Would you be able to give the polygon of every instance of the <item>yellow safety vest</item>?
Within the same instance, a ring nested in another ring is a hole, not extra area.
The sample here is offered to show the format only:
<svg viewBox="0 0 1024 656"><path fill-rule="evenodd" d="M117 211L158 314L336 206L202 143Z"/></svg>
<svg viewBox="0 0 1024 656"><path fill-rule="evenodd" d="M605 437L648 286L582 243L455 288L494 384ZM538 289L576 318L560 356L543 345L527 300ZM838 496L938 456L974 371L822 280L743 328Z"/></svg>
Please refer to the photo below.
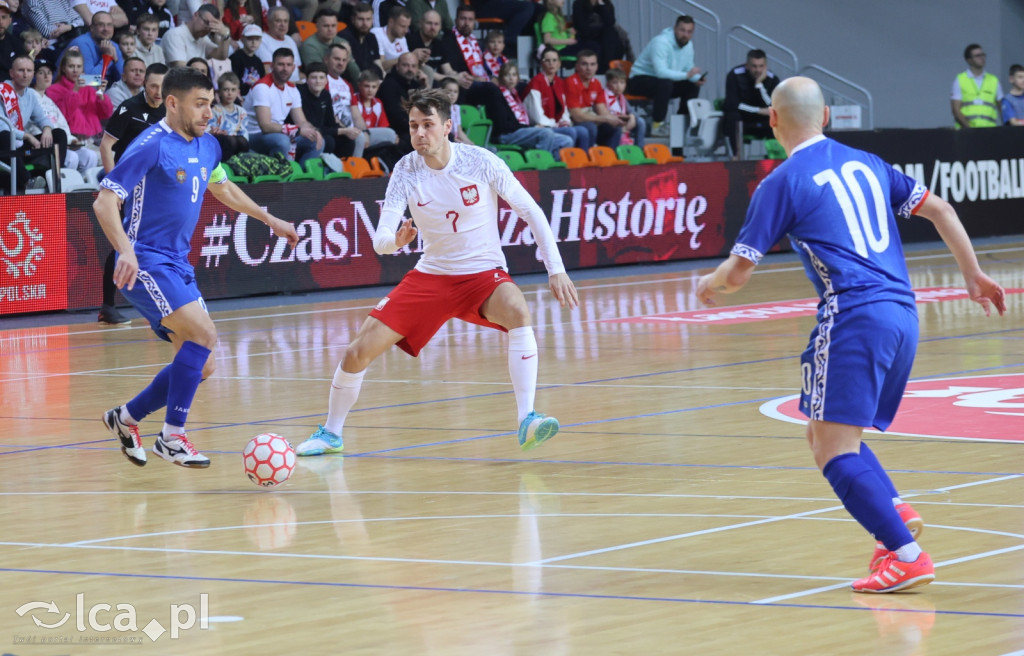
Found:
<svg viewBox="0 0 1024 656"><path fill-rule="evenodd" d="M961 112L968 120L971 127L995 127L1001 124L999 107L997 103L998 84L998 78L991 74L985 74L980 90L977 86L975 80L965 70L957 76L961 92ZM956 128L962 127L958 122Z"/></svg>

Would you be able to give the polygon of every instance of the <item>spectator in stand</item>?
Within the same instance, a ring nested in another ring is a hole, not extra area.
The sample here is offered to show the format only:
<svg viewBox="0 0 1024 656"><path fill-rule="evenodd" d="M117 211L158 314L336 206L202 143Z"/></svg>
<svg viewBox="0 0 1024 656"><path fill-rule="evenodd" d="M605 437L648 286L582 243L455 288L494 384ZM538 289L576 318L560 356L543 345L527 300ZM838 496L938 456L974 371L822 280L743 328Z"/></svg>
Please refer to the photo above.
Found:
<svg viewBox="0 0 1024 656"><path fill-rule="evenodd" d="M6 0L11 11L12 19L11 25L8 29L16 36L23 38L23 33L30 29L34 29L20 10L21 6L21 0Z"/></svg>
<svg viewBox="0 0 1024 656"><path fill-rule="evenodd" d="M88 31L88 27L82 14L71 7L71 0L47 0L27 2L22 8L22 12L29 24L41 33L44 38L54 40L54 49L61 52L71 40ZM83 11L88 12L87 6Z"/></svg>
<svg viewBox="0 0 1024 656"><path fill-rule="evenodd" d="M670 99L680 98L679 114L688 114L687 101L698 96L700 89L704 84L707 73L702 74L700 69L694 65L694 49L691 41L695 27L693 17L682 15L677 18L673 28L667 28L653 38L643 50L632 67L628 87L630 93L653 98L652 124L652 136L669 137L669 126L665 123Z"/></svg>
<svg viewBox="0 0 1024 656"><path fill-rule="evenodd" d="M500 74L502 67L510 60L503 54L505 47L504 33L498 30L491 30L486 37L486 49L483 53L484 64L492 78L497 78Z"/></svg>
<svg viewBox="0 0 1024 656"><path fill-rule="evenodd" d="M406 38L410 51L417 55L421 68L432 82L445 60L446 55L443 41L440 36L442 23L441 14L431 9L424 12L421 17L418 28L411 30Z"/></svg>
<svg viewBox="0 0 1024 656"><path fill-rule="evenodd" d="M249 151L246 110L236 102L240 92L240 82L237 76L232 72L226 72L219 77L217 93L218 101L212 108L212 115L208 125L208 131L213 134L220 144L222 152L221 161L225 161L237 153Z"/></svg>
<svg viewBox="0 0 1024 656"><path fill-rule="evenodd" d="M290 15L287 8L278 6L270 10L267 15L267 31L263 36L262 43L256 53L264 63L265 67L270 70L274 54L281 48L286 48L292 52L294 64L291 77L289 81L295 83L300 80L299 69L302 65L302 59L297 44L287 32L289 25Z"/></svg>
<svg viewBox="0 0 1024 656"><path fill-rule="evenodd" d="M249 25L262 26L262 19L263 11L259 0L226 0L224 4L222 20L231 32L231 39L235 41L241 41L244 28Z"/></svg>
<svg viewBox="0 0 1024 656"><path fill-rule="evenodd" d="M80 51L70 49L65 51L60 60L58 80L45 91L65 116L73 135L87 145L102 134L101 122L111 117L113 109L110 99L106 96L107 80L103 79L98 87L83 84L82 77L84 66L83 56Z"/></svg>
<svg viewBox="0 0 1024 656"><path fill-rule="evenodd" d="M994 127L1000 125L1001 102L1004 95L997 76L985 72L986 54L979 44L970 44L965 48L964 57L968 65L968 69L960 73L953 82L951 101L951 108L957 129L964 128Z"/></svg>
<svg viewBox="0 0 1024 656"><path fill-rule="evenodd" d="M325 85L331 101L335 124L331 147L325 146L325 150L341 157L354 156L361 157L370 140L370 135L359 111L353 111L353 107L357 102L353 88L342 76L346 70L350 61L350 54L347 47L339 44L331 44L325 63ZM303 104L307 103L307 98L303 96ZM318 123L311 118L311 122L315 125ZM313 91L314 87L310 85L309 90Z"/></svg>
<svg viewBox="0 0 1024 656"><path fill-rule="evenodd" d="M63 131L68 137L67 151L63 154L64 162L63 167L77 170L84 174L87 170L96 166L100 157L96 151L83 147L83 142L74 137L64 115L45 91L52 85L54 68L45 63L38 63L36 67L33 88L37 93L44 116L59 130ZM31 121L26 125L26 131L38 138L42 135L43 124L38 124Z"/></svg>
<svg viewBox="0 0 1024 656"><path fill-rule="evenodd" d="M373 7L367 3L361 1L351 9L351 18L346 29L338 34L349 43L353 59L361 72L375 66L379 75L383 76L384 72L377 39L370 32L373 26Z"/></svg>
<svg viewBox="0 0 1024 656"><path fill-rule="evenodd" d="M318 62L326 62L329 48L335 44L345 46L349 51L349 69L344 77L353 82L358 78L359 68L351 60L351 48L347 41L338 35L338 16L327 7L319 11L316 16L316 31L304 40L300 48L301 60L307 63Z"/></svg>
<svg viewBox="0 0 1024 656"><path fill-rule="evenodd" d="M515 58L517 51L517 37L524 33L524 29L533 17L534 13L534 4L528 0L471 0L468 4L472 6L476 17L483 18L501 18L504 22L504 33L506 44L506 50L510 58Z"/></svg>
<svg viewBox="0 0 1024 656"><path fill-rule="evenodd" d="M440 23L440 28L447 32L453 29L454 22L450 13L450 9L446 0L407 0L406 7L412 15L412 22L411 29L414 31L420 30L423 18L428 12L432 11L437 12Z"/></svg>
<svg viewBox="0 0 1024 656"><path fill-rule="evenodd" d="M151 14L141 14L136 24L136 56L143 60L147 67L155 63L166 64L166 59L163 49L157 42L159 35L159 18Z"/></svg>
<svg viewBox="0 0 1024 656"><path fill-rule="evenodd" d="M581 49L595 49L600 44L592 43L584 45L578 41L575 28L568 26L564 10L565 0L544 0L544 8L539 27L541 42L539 46L542 50L552 48L557 51L560 56L574 58Z"/></svg>
<svg viewBox="0 0 1024 656"><path fill-rule="evenodd" d="M612 114L620 117L624 122L622 139L621 144L633 144L643 147L645 139L646 123L643 118L636 115L632 110L624 94L627 84L627 77L624 71L610 68L606 73L606 86L605 93L606 105Z"/></svg>
<svg viewBox="0 0 1024 656"><path fill-rule="evenodd" d="M270 155L277 153L287 157L291 149L293 136L295 143L294 158L301 164L320 155L324 145L323 137L306 118L302 109L302 101L295 84L290 82L295 66L294 54L287 48L281 48L274 53L270 73L251 88L244 105L248 116L249 145L252 151Z"/></svg>
<svg viewBox="0 0 1024 656"><path fill-rule="evenodd" d="M598 45L598 72L603 73L607 70L609 61L623 58L626 51L619 27L616 22L615 10L612 0L576 0L573 4L572 12L573 24L578 40L585 43Z"/></svg>
<svg viewBox="0 0 1024 656"><path fill-rule="evenodd" d="M247 96L252 85L256 83L266 75L266 69L262 60L256 53L262 43L263 33L261 28L255 25L248 25L242 31L242 48L235 51L230 57L232 72L240 79L240 92L243 97Z"/></svg>
<svg viewBox="0 0 1024 656"><path fill-rule="evenodd" d="M582 125L588 130L593 143L614 148L620 144L624 122L621 117L612 114L605 103L605 90L595 76L598 65L597 54L589 50L583 50L578 54L575 73L566 80L566 100L570 115L575 125Z"/></svg>
<svg viewBox="0 0 1024 656"><path fill-rule="evenodd" d="M118 45L112 41L114 30L114 25L109 12L98 12L93 14L89 33L81 35L70 42L68 49L77 48L83 57L85 74L96 75L103 73L103 68L107 68L105 79L110 83L117 82L123 73L123 57ZM110 59L109 65L105 66L105 57Z"/></svg>
<svg viewBox="0 0 1024 656"><path fill-rule="evenodd" d="M356 109L362 118L370 137L369 147L385 144L399 144L399 137L390 126L386 114L383 109L383 103L376 96L381 84L381 78L373 68L361 72L358 82L358 96Z"/></svg>
<svg viewBox="0 0 1024 656"><path fill-rule="evenodd" d="M35 62L37 66L44 63L48 66L51 71L55 69L58 53L52 48L46 47L46 41L38 31L34 29L29 29L23 32L21 36L24 44L23 53Z"/></svg>
<svg viewBox="0 0 1024 656"><path fill-rule="evenodd" d="M404 154L412 151L408 112L403 105L403 101L407 100L411 91L425 88L426 80L419 69L417 57L411 53L405 53L399 57L398 61L381 85L379 93L388 121L399 137L399 147Z"/></svg>
<svg viewBox="0 0 1024 656"><path fill-rule="evenodd" d="M93 16L101 12L105 12L109 14L113 22L114 29L118 30L129 25L129 21L128 17L124 11L115 0L87 0L86 4Z"/></svg>
<svg viewBox="0 0 1024 656"><path fill-rule="evenodd" d="M220 12L215 5L202 4L187 23L171 29L162 38L161 45L164 50L166 60L170 68L185 66L188 61L196 57L208 59L226 59L230 43L230 31L220 20Z"/></svg>
<svg viewBox="0 0 1024 656"><path fill-rule="evenodd" d="M565 91L566 87L565 80L558 75L561 65L561 60L557 51L550 49L543 52L541 59L541 71L529 82L527 96L524 102L532 122L538 125L549 127L557 132L573 137L574 146L588 150L594 143L589 130L583 125L573 125L566 101Z"/></svg>
<svg viewBox="0 0 1024 656"><path fill-rule="evenodd" d="M0 0L0 80L9 79L10 75L9 71L15 58L22 55L24 51L24 44L21 38L14 34L11 28L13 12L6 0Z"/></svg>
<svg viewBox="0 0 1024 656"><path fill-rule="evenodd" d="M461 89L456 78L446 77L440 81L440 88L448 94L449 101L451 104L451 114L450 119L452 123L449 135L449 141L471 145L475 145L462 128L461 121L461 109L457 102Z"/></svg>
<svg viewBox="0 0 1024 656"><path fill-rule="evenodd" d="M55 145L58 166L67 148L68 134L62 131L45 115L37 93L30 87L35 71L35 63L25 55L14 58L11 68L11 80L0 84L0 96L3 100L0 110L14 123L14 146L17 151L17 188L23 191L29 179L24 165L32 164L36 177L43 171L50 168L50 149ZM31 123L41 126L39 138L33 135L26 130ZM5 131L0 134L0 143L9 144L11 134Z"/></svg>
<svg viewBox="0 0 1024 656"><path fill-rule="evenodd" d="M571 136L556 132L549 127L543 127L533 124L516 90L519 82L518 66L513 62L506 62L500 70L497 83L505 101L505 105L496 107L492 118L494 130L498 143L519 146L525 149L537 149L549 151L558 159L558 153L562 148L574 146L575 139Z"/></svg>
<svg viewBox="0 0 1024 656"><path fill-rule="evenodd" d="M390 11L386 26L372 29L370 31L377 41L381 59L381 64L385 73L391 70L400 55L410 51L406 38L411 22L411 15L405 7L395 6Z"/></svg>
<svg viewBox="0 0 1024 656"><path fill-rule="evenodd" d="M209 63L203 57L194 57L187 62L186 66L200 71L206 78L211 78L211 75Z"/></svg>
<svg viewBox="0 0 1024 656"><path fill-rule="evenodd" d="M472 35L476 25L476 15L474 9L467 5L461 5L457 8L454 32L445 34L443 38L446 58L441 67L441 73L457 80L463 90L460 95L460 102L464 104L491 106L499 105L504 102L496 85L491 83L488 69L484 63L483 53L477 39Z"/></svg>
<svg viewBox="0 0 1024 656"><path fill-rule="evenodd" d="M125 60L124 67L124 76L108 88L107 95L115 108L128 98L137 94L142 90L146 70L146 66L142 59L135 57L130 57Z"/></svg>
<svg viewBox="0 0 1024 656"><path fill-rule="evenodd" d="M307 120L323 135L324 151L336 153L336 138L347 136L343 131L348 129L339 125L335 116L331 95L327 88L327 66L321 62L311 62L307 67L305 83L297 85L301 101L302 110Z"/></svg>
<svg viewBox="0 0 1024 656"><path fill-rule="evenodd" d="M178 25L173 12L166 5L166 0L143 0L144 7L140 9L138 16L147 15L151 15L156 17L158 21L158 37L161 38L165 35L167 31ZM131 19L132 13L128 12Z"/></svg>
<svg viewBox="0 0 1024 656"><path fill-rule="evenodd" d="M114 40L120 49L123 57L125 61L132 57L136 57L136 36L126 29L116 32Z"/></svg>
<svg viewBox="0 0 1024 656"><path fill-rule="evenodd" d="M1002 109L1002 119L1004 124L1018 126L1024 125L1024 66L1013 64L1009 70L1010 92L1003 97L1001 105Z"/></svg>
<svg viewBox="0 0 1024 656"><path fill-rule="evenodd" d="M737 67L730 71L726 79L726 93L723 110L723 134L732 141L734 155L738 158L742 150L742 136L737 134L737 127L742 124L742 135L764 139L773 138L773 130L769 123L769 117L772 91L779 85L779 80L774 73L767 69L766 53L758 48L748 51L745 64Z"/></svg>

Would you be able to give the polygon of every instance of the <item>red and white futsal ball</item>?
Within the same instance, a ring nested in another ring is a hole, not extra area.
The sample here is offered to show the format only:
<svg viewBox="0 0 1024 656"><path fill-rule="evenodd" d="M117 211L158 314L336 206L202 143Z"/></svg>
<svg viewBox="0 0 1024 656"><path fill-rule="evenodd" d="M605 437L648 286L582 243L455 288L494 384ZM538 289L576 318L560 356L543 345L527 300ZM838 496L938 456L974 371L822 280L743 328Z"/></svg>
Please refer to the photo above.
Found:
<svg viewBox="0 0 1024 656"><path fill-rule="evenodd" d="M263 433L252 438L243 450L243 463L246 474L253 483L266 487L276 486L288 480L295 468L296 456L292 445L284 438L279 435L271 433Z"/></svg>

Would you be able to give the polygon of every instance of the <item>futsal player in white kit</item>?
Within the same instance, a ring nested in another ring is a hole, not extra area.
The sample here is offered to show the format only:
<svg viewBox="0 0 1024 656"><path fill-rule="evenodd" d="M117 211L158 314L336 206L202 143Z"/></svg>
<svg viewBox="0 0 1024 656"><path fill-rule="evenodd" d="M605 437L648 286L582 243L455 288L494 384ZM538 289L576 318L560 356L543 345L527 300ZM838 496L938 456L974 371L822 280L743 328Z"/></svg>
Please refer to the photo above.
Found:
<svg viewBox="0 0 1024 656"><path fill-rule="evenodd" d="M357 399L366 369L371 362L395 344L414 357L449 319L455 318L509 332L508 364L518 411L518 444L525 451L552 438L560 428L557 419L534 411L538 358L537 346L525 297L508 274L498 228L499 194L530 227L549 276L549 288L562 306L577 307L577 291L565 271L554 237L543 211L500 158L480 147L448 142L451 105L443 89L413 92L409 102L409 124L414 150L397 163L389 181L373 246L378 254L390 254L412 242L421 229L424 254L398 286L379 302L348 347L334 375L329 398L329 413L326 422L295 450L300 457L343 451L342 429L348 413ZM407 206L413 218L403 218Z"/></svg>

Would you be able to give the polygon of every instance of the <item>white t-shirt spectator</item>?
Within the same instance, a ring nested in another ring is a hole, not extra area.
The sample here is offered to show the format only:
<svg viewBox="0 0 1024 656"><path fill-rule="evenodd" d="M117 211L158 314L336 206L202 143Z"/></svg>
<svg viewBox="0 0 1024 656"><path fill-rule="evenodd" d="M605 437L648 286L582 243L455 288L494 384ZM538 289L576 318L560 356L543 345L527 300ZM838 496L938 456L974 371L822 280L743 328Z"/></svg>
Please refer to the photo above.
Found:
<svg viewBox="0 0 1024 656"><path fill-rule="evenodd" d="M272 64L273 54L277 49L285 47L290 49L294 55L295 68L292 75L289 79L292 82L299 82L299 68L302 64L302 62L298 47L294 41L289 35L285 35L283 39L279 40L272 37L268 34L264 33L261 44L255 53L264 63L266 70L271 70Z"/></svg>
<svg viewBox="0 0 1024 656"><path fill-rule="evenodd" d="M283 125L286 123L290 112L293 108L302 108L302 102L297 87L291 82L286 83L283 88L276 85L270 73L253 85L243 104L247 114L247 129L250 134L262 133L256 114L256 107L269 107L272 122Z"/></svg>
<svg viewBox="0 0 1024 656"><path fill-rule="evenodd" d="M351 107L355 103L353 90L350 84L346 80L328 75L328 90L331 96L335 116L339 125L346 128L352 126L352 112Z"/></svg>
<svg viewBox="0 0 1024 656"><path fill-rule="evenodd" d="M381 59L386 61L396 59L401 55L409 51L407 41L405 37L399 38L393 42L389 40L386 27L372 28L369 32L376 37L378 43Z"/></svg>
<svg viewBox="0 0 1024 656"><path fill-rule="evenodd" d="M195 40L187 25L181 25L168 30L161 39L160 45L164 51L166 63L177 61L186 63L194 57L206 58L215 51L218 47L208 35Z"/></svg>

